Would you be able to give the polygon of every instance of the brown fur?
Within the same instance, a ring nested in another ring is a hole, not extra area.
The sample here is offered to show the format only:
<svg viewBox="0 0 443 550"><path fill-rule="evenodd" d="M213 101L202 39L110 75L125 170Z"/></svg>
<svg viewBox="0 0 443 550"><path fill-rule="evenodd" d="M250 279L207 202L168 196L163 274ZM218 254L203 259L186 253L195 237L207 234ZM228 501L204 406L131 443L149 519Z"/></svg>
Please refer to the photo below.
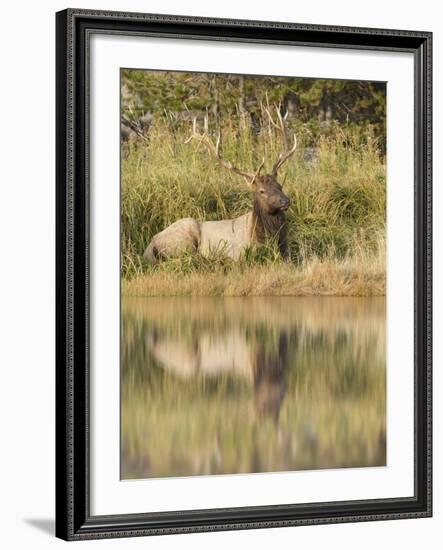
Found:
<svg viewBox="0 0 443 550"><path fill-rule="evenodd" d="M252 214L255 241L259 244L264 244L266 240L277 241L280 253L285 260L289 259L289 248L287 242L287 238L285 214L281 206L282 200L284 208L289 207L289 199L283 192L281 186L273 175L258 178L254 186L254 198Z"/></svg>
<svg viewBox="0 0 443 550"><path fill-rule="evenodd" d="M281 212L271 215L264 211L257 200L254 200L253 211L253 226L255 241L259 244L264 244L268 240L278 242L278 245L280 253L284 259L289 259L289 248L287 244L287 236L285 220L285 214Z"/></svg>

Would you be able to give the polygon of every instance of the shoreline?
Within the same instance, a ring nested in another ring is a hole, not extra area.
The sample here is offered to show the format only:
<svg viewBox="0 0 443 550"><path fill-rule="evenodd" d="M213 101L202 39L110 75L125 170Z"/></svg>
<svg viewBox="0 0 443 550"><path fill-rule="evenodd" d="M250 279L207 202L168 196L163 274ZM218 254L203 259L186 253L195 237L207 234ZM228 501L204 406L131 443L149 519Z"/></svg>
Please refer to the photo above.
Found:
<svg viewBox="0 0 443 550"><path fill-rule="evenodd" d="M299 267L282 264L271 266L254 266L241 270L233 270L226 273L198 271L185 274L158 269L129 279L122 279L121 292L123 296L157 297L164 296L293 296L322 296L355 297L386 296L386 274L384 266L377 265L376 261L371 265L362 265L351 260L341 262L327 261L318 261Z"/></svg>

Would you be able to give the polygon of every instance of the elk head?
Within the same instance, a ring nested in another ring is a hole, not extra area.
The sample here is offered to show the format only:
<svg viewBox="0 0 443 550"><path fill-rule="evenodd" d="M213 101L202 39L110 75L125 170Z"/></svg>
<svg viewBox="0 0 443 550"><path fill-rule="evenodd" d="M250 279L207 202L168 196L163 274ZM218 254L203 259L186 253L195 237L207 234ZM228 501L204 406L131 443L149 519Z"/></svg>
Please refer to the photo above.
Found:
<svg viewBox="0 0 443 550"><path fill-rule="evenodd" d="M268 110L266 110L272 124L282 133L284 149L280 154L272 169L271 173L264 175L259 175L264 165L265 160L264 158L254 173L245 171L236 167L230 162L222 158L220 152L221 134L219 130L215 145L208 136L207 129L208 125L207 118L205 118L205 132L202 134L197 132L196 127L196 118L193 119L193 131L191 135L185 143L195 139L204 144L221 165L227 169L243 177L253 192L255 201L261 210L267 214L273 216L278 214L288 209L290 201L283 191L281 184L277 180L278 171L283 164L292 156L295 151L297 143L295 135L293 147L289 149L287 134L285 124L286 115L282 118L279 107L275 106L277 114L278 122L274 121Z"/></svg>

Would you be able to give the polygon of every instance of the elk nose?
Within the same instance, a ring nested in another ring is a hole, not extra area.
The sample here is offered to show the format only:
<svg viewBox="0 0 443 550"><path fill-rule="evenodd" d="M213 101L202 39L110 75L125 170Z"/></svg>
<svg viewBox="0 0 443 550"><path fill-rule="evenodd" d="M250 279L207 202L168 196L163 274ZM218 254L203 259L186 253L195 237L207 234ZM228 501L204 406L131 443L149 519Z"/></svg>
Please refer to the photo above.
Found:
<svg viewBox="0 0 443 550"><path fill-rule="evenodd" d="M289 206L290 202L290 201L286 196L285 198L281 198L280 201L281 206L286 208L287 207Z"/></svg>

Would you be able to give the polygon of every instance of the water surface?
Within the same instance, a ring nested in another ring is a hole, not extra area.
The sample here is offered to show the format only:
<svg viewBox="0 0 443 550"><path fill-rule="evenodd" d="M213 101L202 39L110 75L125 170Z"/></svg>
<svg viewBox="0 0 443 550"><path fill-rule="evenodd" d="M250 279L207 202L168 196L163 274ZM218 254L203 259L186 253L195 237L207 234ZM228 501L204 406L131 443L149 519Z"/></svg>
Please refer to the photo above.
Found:
<svg viewBox="0 0 443 550"><path fill-rule="evenodd" d="M248 297L243 298L185 297L148 298L122 297L121 385L121 478L125 479L212 474L225 474L386 465L386 446L385 298L348 298Z"/></svg>

